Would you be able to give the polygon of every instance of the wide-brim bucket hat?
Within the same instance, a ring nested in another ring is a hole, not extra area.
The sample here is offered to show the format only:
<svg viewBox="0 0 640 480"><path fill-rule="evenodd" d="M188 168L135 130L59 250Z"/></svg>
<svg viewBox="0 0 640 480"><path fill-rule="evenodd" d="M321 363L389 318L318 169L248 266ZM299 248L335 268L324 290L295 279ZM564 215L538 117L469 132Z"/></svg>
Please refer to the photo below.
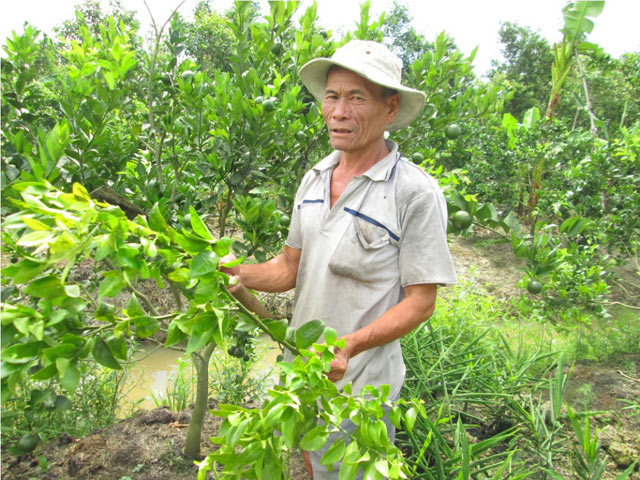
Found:
<svg viewBox="0 0 640 480"><path fill-rule="evenodd" d="M311 60L301 67L299 74L301 80L314 97L322 103L325 93L329 69L334 66L342 67L355 73L374 83L397 91L400 97L399 109L394 121L387 126L387 130L397 130L404 127L413 121L420 113L424 106L426 95L421 91L401 85L402 67L402 61L385 46L377 42L358 40L352 40L335 51L331 58L322 57Z"/></svg>

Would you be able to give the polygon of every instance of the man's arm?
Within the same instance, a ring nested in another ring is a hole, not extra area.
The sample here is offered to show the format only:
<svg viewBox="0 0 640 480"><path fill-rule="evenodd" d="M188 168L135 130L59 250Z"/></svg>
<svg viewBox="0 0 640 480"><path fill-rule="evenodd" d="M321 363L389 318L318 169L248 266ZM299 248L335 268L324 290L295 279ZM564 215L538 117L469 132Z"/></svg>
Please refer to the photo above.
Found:
<svg viewBox="0 0 640 480"><path fill-rule="evenodd" d="M301 255L301 250L286 246L280 254L266 262L258 264L243 264L230 268L221 267L222 271L234 277L237 277L238 284L242 285L248 288L265 292L280 292L287 291L295 287L297 274ZM234 257L226 257L221 260L221 264L227 263L231 261ZM234 291L233 286L229 290Z"/></svg>
<svg viewBox="0 0 640 480"><path fill-rule="evenodd" d="M341 379L347 370L349 359L366 350L389 343L403 336L413 330L432 315L435 309L437 290L437 284L418 284L405 287L405 298L399 303L388 310L372 323L363 328L345 336L346 343L345 348L336 352L336 357L331 364L331 370L327 375L330 380L335 382Z"/></svg>

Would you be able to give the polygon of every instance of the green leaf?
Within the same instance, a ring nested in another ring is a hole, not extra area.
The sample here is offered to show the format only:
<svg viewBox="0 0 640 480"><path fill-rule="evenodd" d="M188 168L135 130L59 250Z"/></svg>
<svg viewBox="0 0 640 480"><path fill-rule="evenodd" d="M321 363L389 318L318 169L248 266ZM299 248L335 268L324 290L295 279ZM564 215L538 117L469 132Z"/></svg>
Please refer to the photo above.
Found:
<svg viewBox="0 0 640 480"><path fill-rule="evenodd" d="M35 280L31 282L25 287L24 292L34 297L40 298L53 299L59 297L66 296L64 287L60 278L55 275L49 275Z"/></svg>
<svg viewBox="0 0 640 480"><path fill-rule="evenodd" d="M240 264L244 261L244 257L239 257L241 258L237 258L234 260L221 265L223 267L227 268L231 268L236 266Z"/></svg>
<svg viewBox="0 0 640 480"><path fill-rule="evenodd" d="M172 236L172 239L189 254L194 255L210 247L210 243L198 237L183 229L182 234L174 232Z"/></svg>
<svg viewBox="0 0 640 480"><path fill-rule="evenodd" d="M306 349L319 339L325 328L324 323L320 320L316 319L306 323L296 330L296 346L301 349Z"/></svg>
<svg viewBox="0 0 640 480"><path fill-rule="evenodd" d="M380 459L375 462L375 467L378 472L385 478L389 477L389 469L387 461L384 460L384 459Z"/></svg>
<svg viewBox="0 0 640 480"><path fill-rule="evenodd" d="M25 216L20 217L26 226L32 230L37 231L50 231L52 228L48 225L38 220L31 217Z"/></svg>
<svg viewBox="0 0 640 480"><path fill-rule="evenodd" d="M220 320L218 315L213 312L203 312L203 313L190 320L191 326L189 340L187 346L187 354L190 354L202 348L211 340L215 333L219 331L220 327Z"/></svg>
<svg viewBox="0 0 640 480"><path fill-rule="evenodd" d="M190 215L190 222L194 233L208 241L212 241L214 238L209 230L195 209L191 206L189 207Z"/></svg>
<svg viewBox="0 0 640 480"><path fill-rule="evenodd" d="M0 378L4 379L10 376L19 371L24 367L24 363L11 363L3 359L0 365Z"/></svg>
<svg viewBox="0 0 640 480"><path fill-rule="evenodd" d="M55 406L56 410L67 410L71 409L72 405L72 404L68 397L67 397L63 395L57 395L55 401Z"/></svg>
<svg viewBox="0 0 640 480"><path fill-rule="evenodd" d="M333 466L336 462L341 461L344 455L346 448L346 444L344 439L337 439L325 453L321 459L321 464L328 467Z"/></svg>
<svg viewBox="0 0 640 480"><path fill-rule="evenodd" d="M3 269L3 274L12 277L15 284L23 284L28 282L39 275L46 267L45 264L32 261L28 259L23 259L12 267L16 267L15 273L11 275L7 274L6 269Z"/></svg>
<svg viewBox="0 0 640 480"><path fill-rule="evenodd" d="M169 227L160 211L158 203L155 203L152 208L149 215L149 225L151 229L157 232L162 233L169 233Z"/></svg>
<svg viewBox="0 0 640 480"><path fill-rule="evenodd" d="M269 321L265 323L269 331L275 340L281 342L285 340L288 323L287 319L281 319L279 320Z"/></svg>
<svg viewBox="0 0 640 480"><path fill-rule="evenodd" d="M135 334L141 338L147 338L154 334L159 330L160 326L158 320L152 317L148 316L140 316L132 319L133 323L135 327Z"/></svg>
<svg viewBox="0 0 640 480"><path fill-rule="evenodd" d="M61 385L69 392L71 393L75 392L80 380L81 375L81 371L77 366L76 362L71 362L67 367L63 376L60 380Z"/></svg>
<svg viewBox="0 0 640 480"><path fill-rule="evenodd" d="M326 345L331 346L335 344L338 337L337 332L334 328L327 327L324 331L324 340Z"/></svg>
<svg viewBox="0 0 640 480"><path fill-rule="evenodd" d="M405 426L408 433L412 433L417 417L417 413L416 408L412 407L410 408L409 408L405 414Z"/></svg>
<svg viewBox="0 0 640 480"><path fill-rule="evenodd" d="M51 406L55 403L56 397L55 391L50 388L43 390L32 390L30 393L30 398L29 403L32 407L36 407L43 404Z"/></svg>
<svg viewBox="0 0 640 480"><path fill-rule="evenodd" d="M47 243L55 237L55 233L50 231L44 231L40 230L38 231L33 231L28 233L23 236L18 240L17 245L25 247L36 247Z"/></svg>
<svg viewBox="0 0 640 480"><path fill-rule="evenodd" d="M131 318L133 317L142 316L147 313L142 309L135 293L132 293L130 298L127 304L126 309L127 316Z"/></svg>
<svg viewBox="0 0 640 480"><path fill-rule="evenodd" d="M43 349L43 355L50 359L52 362L58 358L73 358L78 349L76 344L64 343L63 344L57 345L53 347Z"/></svg>
<svg viewBox="0 0 640 480"><path fill-rule="evenodd" d="M186 353L190 354L201 349L201 348L205 346L211 337L211 332L207 331L193 331L189 337L189 340L187 345L187 349Z"/></svg>
<svg viewBox="0 0 640 480"><path fill-rule="evenodd" d="M35 380L45 380L49 379L53 377L57 374L57 369L55 364L51 364L46 367L42 368L33 374L31 378Z"/></svg>
<svg viewBox="0 0 640 480"><path fill-rule="evenodd" d="M107 344L115 357L121 360L127 360L127 344L124 337L121 333L120 335L112 335L106 340Z"/></svg>
<svg viewBox="0 0 640 480"><path fill-rule="evenodd" d="M531 130L535 128L539 122L540 118L540 113L538 107L532 107L525 112L523 119L523 125L526 130Z"/></svg>
<svg viewBox="0 0 640 480"><path fill-rule="evenodd" d="M96 361L102 365L114 369L120 369L122 368L119 363L116 359L108 345L102 337L96 337L96 340L93 349L92 353Z"/></svg>
<svg viewBox="0 0 640 480"><path fill-rule="evenodd" d="M37 342L19 343L15 344L9 347L2 350L2 357L6 359L7 358L26 358L33 357L40 354L40 352L48 345L42 341L35 341Z"/></svg>
<svg viewBox="0 0 640 480"><path fill-rule="evenodd" d="M223 257L230 253L232 244L233 244L233 239L227 237L223 237L216 241L213 248L216 253L219 257Z"/></svg>
<svg viewBox="0 0 640 480"><path fill-rule="evenodd" d="M171 346L181 342L185 340L187 336L178 326L177 322L172 322L168 328L167 334L167 338L165 342L165 346Z"/></svg>
<svg viewBox="0 0 640 480"><path fill-rule="evenodd" d="M371 463L369 466L366 470L364 475L363 480L381 480L384 478L377 469L375 464ZM382 461L385 465L386 467L386 462Z"/></svg>
<svg viewBox="0 0 640 480"><path fill-rule="evenodd" d="M573 237L578 235L584 231L587 227L587 221L583 218L578 216L574 216L569 218L562 223L560 227L560 231L566 233L568 237Z"/></svg>
<svg viewBox="0 0 640 480"><path fill-rule="evenodd" d="M343 461L340 466L339 473L339 480L351 480L355 479L359 469L359 465L356 463L351 463Z"/></svg>
<svg viewBox="0 0 640 480"><path fill-rule="evenodd" d="M189 270L185 268L178 268L167 275L168 279L174 282L180 283L184 283L188 282L190 278L189 274Z"/></svg>
<svg viewBox="0 0 640 480"><path fill-rule="evenodd" d="M329 435L327 431L325 426L317 426L308 432L303 436L301 440L300 445L303 450L312 451L318 450L323 447L326 443L328 439Z"/></svg>
<svg viewBox="0 0 640 480"><path fill-rule="evenodd" d="M212 251L203 251L198 254L192 259L189 271L189 278L196 278L207 274L217 270L218 268L218 255Z"/></svg>
<svg viewBox="0 0 640 480"><path fill-rule="evenodd" d="M84 186L79 183L75 182L72 187L72 194L82 200L89 202L91 201L91 198L87 190Z"/></svg>
<svg viewBox="0 0 640 480"><path fill-rule="evenodd" d="M105 277L100 284L99 291L99 300L101 300L104 296L112 298L119 294L124 287L125 286L125 282L121 272L116 270L117 271L105 272Z"/></svg>

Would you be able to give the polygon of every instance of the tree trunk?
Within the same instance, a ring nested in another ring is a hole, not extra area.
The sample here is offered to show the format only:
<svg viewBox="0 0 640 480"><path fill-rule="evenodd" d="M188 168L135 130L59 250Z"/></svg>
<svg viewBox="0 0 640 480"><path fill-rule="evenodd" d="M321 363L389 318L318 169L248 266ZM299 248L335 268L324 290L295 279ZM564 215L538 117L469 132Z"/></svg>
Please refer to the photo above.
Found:
<svg viewBox="0 0 640 480"><path fill-rule="evenodd" d="M208 395L208 369L209 361L216 344L211 343L206 348L201 355L195 351L192 355L193 362L196 368L197 376L197 386L195 404L190 423L188 429L185 442L184 456L188 459L194 460L199 458L200 454L201 433L205 412L206 414Z"/></svg>

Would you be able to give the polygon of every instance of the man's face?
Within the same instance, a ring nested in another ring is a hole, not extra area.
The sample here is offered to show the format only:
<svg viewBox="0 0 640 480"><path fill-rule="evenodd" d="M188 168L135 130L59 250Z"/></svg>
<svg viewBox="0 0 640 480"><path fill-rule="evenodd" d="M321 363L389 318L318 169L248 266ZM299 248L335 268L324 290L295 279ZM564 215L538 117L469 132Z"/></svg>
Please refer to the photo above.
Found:
<svg viewBox="0 0 640 480"><path fill-rule="evenodd" d="M366 153L372 148L376 148L388 124L392 122L397 113L399 104L399 95L393 95L383 98L383 88L348 70L340 68L335 68L330 71L322 105L322 112L329 131L331 144L334 149L350 153Z"/></svg>

